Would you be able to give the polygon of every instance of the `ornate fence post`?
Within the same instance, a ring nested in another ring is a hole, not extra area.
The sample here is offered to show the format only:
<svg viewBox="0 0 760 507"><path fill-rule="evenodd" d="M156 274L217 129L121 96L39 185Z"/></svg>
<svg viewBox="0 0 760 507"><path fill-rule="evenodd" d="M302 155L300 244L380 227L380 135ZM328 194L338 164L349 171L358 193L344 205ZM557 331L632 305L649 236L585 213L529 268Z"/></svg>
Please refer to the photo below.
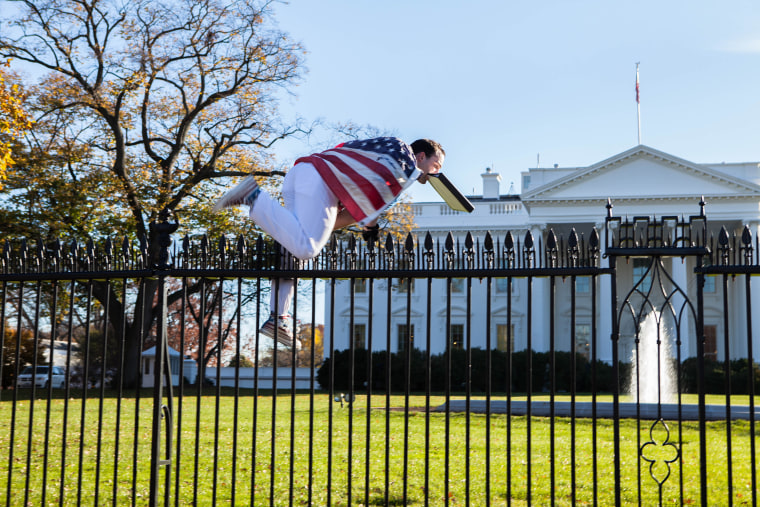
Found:
<svg viewBox="0 0 760 507"><path fill-rule="evenodd" d="M156 337L154 375L154 391L151 462L150 499L149 503L151 507L158 505L159 494L159 477L161 466L166 468L164 483L164 505L170 505L171 463L172 429L172 373L169 359L167 335L167 298L166 271L171 268L169 249L172 243L171 234L178 230L178 222L169 223L167 210L160 212L159 221L150 223L150 233L151 241L156 243L158 248L157 256L153 258L151 268L157 272L159 282L158 291L158 301L159 307ZM166 434L164 457L161 457L161 422L164 422ZM167 387L167 402L164 404L162 375L165 375Z"/></svg>

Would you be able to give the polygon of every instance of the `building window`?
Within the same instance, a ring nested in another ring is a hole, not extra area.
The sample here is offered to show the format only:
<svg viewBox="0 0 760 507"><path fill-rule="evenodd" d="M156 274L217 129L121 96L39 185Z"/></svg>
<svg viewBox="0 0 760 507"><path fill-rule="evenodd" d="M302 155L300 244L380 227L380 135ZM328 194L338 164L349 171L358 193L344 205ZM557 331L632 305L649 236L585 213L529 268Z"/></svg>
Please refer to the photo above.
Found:
<svg viewBox="0 0 760 507"><path fill-rule="evenodd" d="M509 289L509 278L495 278L495 289L496 293L503 294L507 293Z"/></svg>
<svg viewBox="0 0 760 507"><path fill-rule="evenodd" d="M451 292L454 293L460 293L460 294L464 292L465 282L464 284L465 280L464 278L455 278L451 280Z"/></svg>
<svg viewBox="0 0 760 507"><path fill-rule="evenodd" d="M366 323L356 323L353 327L352 337L353 345L355 349L362 349L366 348Z"/></svg>
<svg viewBox="0 0 760 507"><path fill-rule="evenodd" d="M522 191L524 192L530 188L531 180L531 176L528 174L522 176Z"/></svg>
<svg viewBox="0 0 760 507"><path fill-rule="evenodd" d="M633 284L635 285L641 281L640 285L638 287L639 291L645 294L649 292L652 282L652 274L650 268L652 264L652 259L648 258L633 258Z"/></svg>
<svg viewBox="0 0 760 507"><path fill-rule="evenodd" d="M581 355L588 359L590 358L591 352L591 326L587 324L576 324L575 331L576 353Z"/></svg>
<svg viewBox="0 0 760 507"><path fill-rule="evenodd" d="M703 293L716 293L716 276L705 276L704 279L705 282L703 288Z"/></svg>
<svg viewBox="0 0 760 507"><path fill-rule="evenodd" d="M463 349L465 340L464 325L462 324L452 324L450 329L451 343L451 349Z"/></svg>
<svg viewBox="0 0 760 507"><path fill-rule="evenodd" d="M408 329L406 324L400 324L397 326L398 346L398 352L406 351L407 346L414 347L414 326L412 323Z"/></svg>
<svg viewBox="0 0 760 507"><path fill-rule="evenodd" d="M411 290L412 294L414 291L414 283L415 279L402 278L398 280L397 291L400 293L407 293Z"/></svg>
<svg viewBox="0 0 760 507"><path fill-rule="evenodd" d="M704 325L704 333L705 337L704 350L704 356L706 360L717 361L717 325Z"/></svg>
<svg viewBox="0 0 760 507"><path fill-rule="evenodd" d="M505 352L514 351L514 323L509 326L506 324L496 324L497 350Z"/></svg>
<svg viewBox="0 0 760 507"><path fill-rule="evenodd" d="M579 293L586 293L586 294L590 292L590 282L591 278L586 276L576 277L576 292Z"/></svg>
<svg viewBox="0 0 760 507"><path fill-rule="evenodd" d="M359 279L355 279L354 286L354 293L357 294L365 294L367 291L367 279L365 278L357 278Z"/></svg>

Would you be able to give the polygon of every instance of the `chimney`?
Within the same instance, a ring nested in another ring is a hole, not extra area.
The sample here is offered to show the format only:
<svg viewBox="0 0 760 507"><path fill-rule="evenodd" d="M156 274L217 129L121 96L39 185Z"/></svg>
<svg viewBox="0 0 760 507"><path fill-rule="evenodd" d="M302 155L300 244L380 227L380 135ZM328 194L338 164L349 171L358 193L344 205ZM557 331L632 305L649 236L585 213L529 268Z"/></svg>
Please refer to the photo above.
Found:
<svg viewBox="0 0 760 507"><path fill-rule="evenodd" d="M492 170L490 167L486 167L486 172L481 175L483 180L483 199L499 199L499 186L501 179L500 175Z"/></svg>

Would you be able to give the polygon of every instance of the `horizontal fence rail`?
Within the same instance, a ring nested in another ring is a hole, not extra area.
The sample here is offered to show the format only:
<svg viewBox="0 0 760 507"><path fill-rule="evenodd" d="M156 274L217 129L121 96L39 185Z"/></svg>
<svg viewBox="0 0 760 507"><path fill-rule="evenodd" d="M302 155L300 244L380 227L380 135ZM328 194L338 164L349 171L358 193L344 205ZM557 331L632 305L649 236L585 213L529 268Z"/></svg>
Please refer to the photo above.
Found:
<svg viewBox="0 0 760 507"><path fill-rule="evenodd" d="M170 243L176 223L152 224L155 240L87 242L5 241L0 258L0 322L4 338L0 366L0 418L7 431L0 433L1 497L6 505L367 505L734 504L757 504L756 391L760 382L752 317L757 302L758 244L748 226L737 231L708 223L703 208L693 217L613 217L610 204L604 229L523 230L518 233L387 235L383 241L366 243L349 236L335 236L317 259L298 261L265 239L186 237ZM289 282L296 286L289 318L297 346L287 346L259 332L276 302Z"/></svg>

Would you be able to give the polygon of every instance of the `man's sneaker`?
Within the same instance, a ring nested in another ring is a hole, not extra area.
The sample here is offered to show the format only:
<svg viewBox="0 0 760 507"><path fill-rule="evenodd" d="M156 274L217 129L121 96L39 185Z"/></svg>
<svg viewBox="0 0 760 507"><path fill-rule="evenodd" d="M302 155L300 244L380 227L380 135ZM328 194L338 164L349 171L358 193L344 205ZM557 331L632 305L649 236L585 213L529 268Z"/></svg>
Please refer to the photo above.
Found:
<svg viewBox="0 0 760 507"><path fill-rule="evenodd" d="M255 200L261 190L253 176L249 176L226 193L216 202L213 211L218 211L224 208L245 204L250 206Z"/></svg>
<svg viewBox="0 0 760 507"><path fill-rule="evenodd" d="M276 324L274 315L270 315L269 319L264 324L260 329L260 334L267 337L274 339L286 348L292 348L294 343L293 333L291 327L291 320L290 316L280 316L276 318ZM300 350L301 346L299 339L295 341L296 350ZM276 330L276 338L275 335L275 328Z"/></svg>

